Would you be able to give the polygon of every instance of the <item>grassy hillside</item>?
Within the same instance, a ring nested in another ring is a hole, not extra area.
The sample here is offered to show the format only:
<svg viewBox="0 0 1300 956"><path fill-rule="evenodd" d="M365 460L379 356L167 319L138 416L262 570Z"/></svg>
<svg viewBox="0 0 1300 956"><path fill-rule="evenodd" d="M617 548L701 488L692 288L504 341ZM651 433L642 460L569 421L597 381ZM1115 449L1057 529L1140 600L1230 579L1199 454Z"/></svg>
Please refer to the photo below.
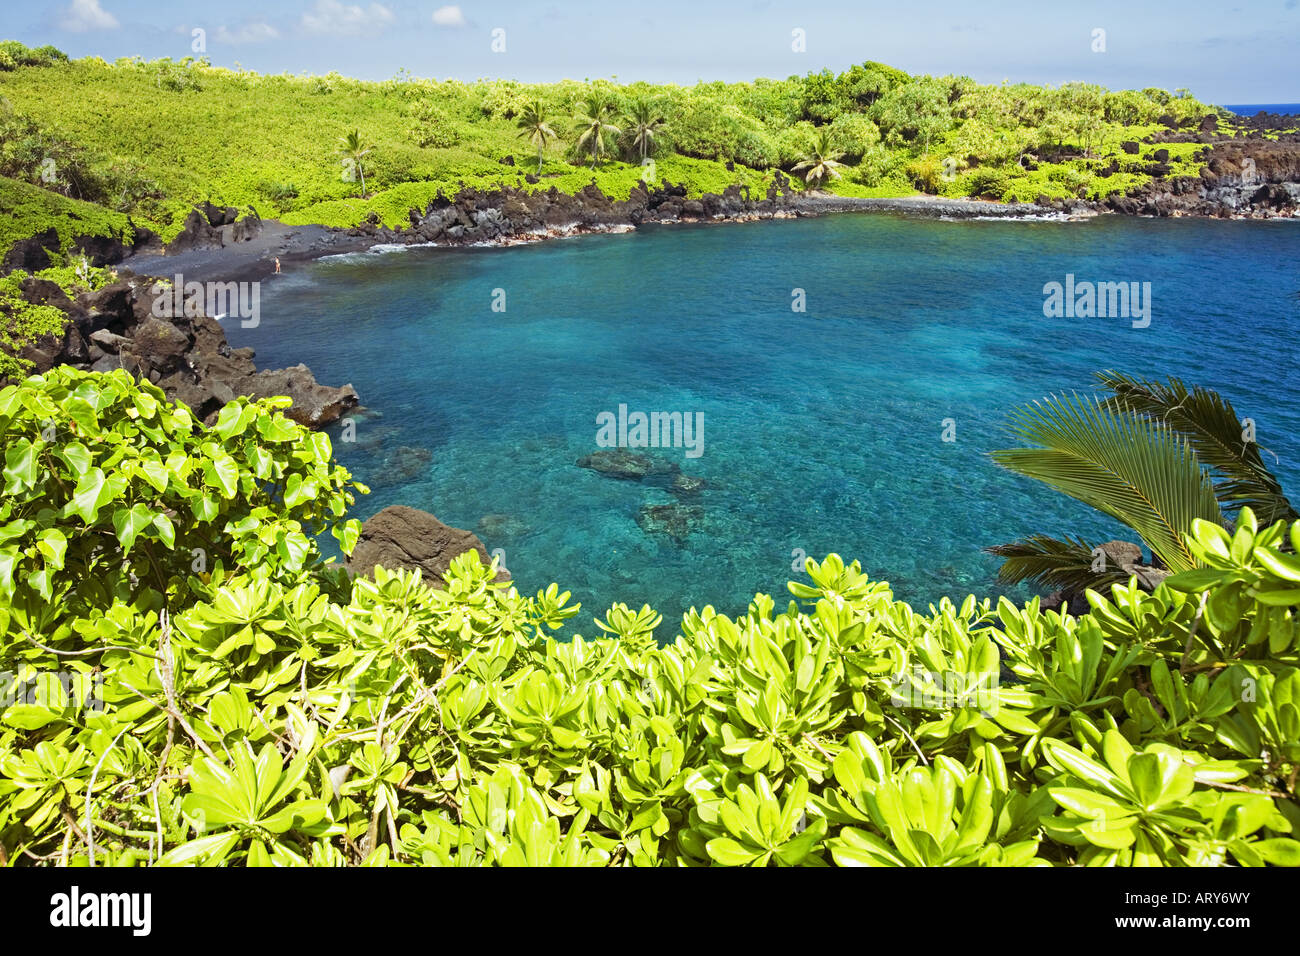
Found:
<svg viewBox="0 0 1300 956"><path fill-rule="evenodd" d="M1188 96L1154 90L1115 93L1079 83L1055 89L1023 85L983 86L963 77L915 77L870 61L849 71L731 84L666 85L562 82L548 85L420 80L404 74L380 83L330 76L261 75L211 67L205 61L75 60L0 43L0 94L0 175L96 202L171 237L194 202L209 199L298 223L356 224L373 211L388 225L404 223L408 207L463 186L580 189L594 180L608 193L624 197L642 173L628 117L641 99L658 119L652 151L657 181L684 182L693 195L739 183L761 189L777 169L801 175L800 162L816 154L837 162L823 186L845 195L906 195L917 191L1007 199L1098 197L1140 186L1149 179L1150 144L1133 156L1120 149L1122 141L1141 141L1165 121L1191 123L1212 110ZM579 154L577 122L592 94L608 106L608 154L591 170L590 148ZM540 183L527 184L524 175L537 172L535 147L520 135L519 119L531 103L539 103L556 137L547 141ZM345 177L339 139L355 129L370 150L362 160L367 195ZM1172 175L1197 172L1196 144L1170 145Z"/></svg>
<svg viewBox="0 0 1300 956"><path fill-rule="evenodd" d="M93 203L67 197L56 192L17 180L0 177L0 253L11 247L13 243L53 228L59 237L59 251L66 250L74 239L84 236L106 236L129 238L132 231L126 214L114 211Z"/></svg>

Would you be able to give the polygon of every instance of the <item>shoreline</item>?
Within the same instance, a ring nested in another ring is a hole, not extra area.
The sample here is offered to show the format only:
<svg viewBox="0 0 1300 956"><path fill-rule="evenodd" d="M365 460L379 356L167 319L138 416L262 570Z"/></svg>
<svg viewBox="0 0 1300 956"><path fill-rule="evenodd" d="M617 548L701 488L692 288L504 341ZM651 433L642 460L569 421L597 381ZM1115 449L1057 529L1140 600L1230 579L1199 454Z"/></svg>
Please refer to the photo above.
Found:
<svg viewBox="0 0 1300 956"><path fill-rule="evenodd" d="M453 200L438 197L426 210L410 209L411 226L395 229L370 222L348 228L319 225L289 225L274 219L257 219L241 235L205 222L198 206L184 232L169 245L184 247L170 252L155 245L124 257L114 266L133 275L170 279L178 274L202 282L258 281L274 275L276 258L282 270L334 256L402 248L506 248L580 236L628 233L644 225L716 225L853 213L955 221L1010 219L1051 222L1086 221L1106 214L1142 218L1214 218L1235 221L1297 221L1300 213L1262 217L1224 207L1211 214L1201 209L1164 205L1160 196L1140 206L1119 208L1120 202L1018 203L927 195L885 198L845 197L827 193L770 190L767 199L742 198L739 191L706 195L697 201L685 200L683 189L667 184L653 193L635 189L628 200L611 200L593 188L573 195L548 193L519 194L508 188L488 193L465 190Z"/></svg>
<svg viewBox="0 0 1300 956"><path fill-rule="evenodd" d="M218 285L255 303L262 279L326 257L417 248L503 248L583 235L629 233L644 225L708 225L857 213L952 221L1011 219L1050 222L1084 221L1103 214L1144 216L1149 210L1118 210L1080 201L1065 204L1017 203L926 195L889 198L842 197L815 191L795 191L785 179L771 183L762 198L734 184L721 193L688 200L684 185L635 186L626 200L611 200L594 183L573 195L551 189L530 194L510 187L485 192L465 188L452 200L439 193L424 209L408 210L409 226L394 230L373 220L356 227L295 226L251 215L240 220L234 207L195 206L179 235L165 249L156 238L130 250L119 241L103 257L119 269L116 283L70 301L56 282L31 278L24 282L24 294L33 304L54 303L70 317L62 336L48 335L23 347L20 353L37 373L63 363L100 372L122 367L161 386L168 397L186 403L207 421L237 395L290 395L292 416L312 428L324 427L362 404L350 384L333 387L317 382L309 368L258 369L252 348L231 349L212 305ZM153 313L158 279L207 286L203 314L161 318ZM1153 209L1161 217L1230 218L1226 206L1209 207L1201 196L1200 205ZM1292 215L1263 217L1297 221Z"/></svg>
<svg viewBox="0 0 1300 956"><path fill-rule="evenodd" d="M261 220L257 235L221 245L196 246L173 252L141 251L126 257L114 267L138 276L171 279L178 274L199 282L257 281L275 274L275 259L279 257L282 273L295 266L334 256L401 248L507 248L586 235L612 235L633 232L642 225L723 225L779 219L809 218L846 213L899 215L910 218L955 220L1023 219L1049 221L1069 221L1090 218L1097 212L1067 213L1037 204L920 195L894 198L841 197L830 194L786 194L782 203L769 210L746 209L709 216L629 219L622 221L573 222L540 229L510 232L479 241L424 239L415 230L390 230L382 227L368 231L316 225L292 226L273 219Z"/></svg>

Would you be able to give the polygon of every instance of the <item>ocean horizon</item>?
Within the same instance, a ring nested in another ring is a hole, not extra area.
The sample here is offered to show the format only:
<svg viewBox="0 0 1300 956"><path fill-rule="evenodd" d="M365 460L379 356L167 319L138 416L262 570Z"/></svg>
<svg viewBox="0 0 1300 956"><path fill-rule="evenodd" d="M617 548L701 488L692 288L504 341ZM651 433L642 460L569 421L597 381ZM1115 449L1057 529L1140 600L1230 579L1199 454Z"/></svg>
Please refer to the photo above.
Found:
<svg viewBox="0 0 1300 956"><path fill-rule="evenodd" d="M1224 108L1238 115L1247 116L1253 116L1260 112L1271 113L1283 115L1300 115L1300 103L1293 102L1289 103L1275 103L1224 105Z"/></svg>

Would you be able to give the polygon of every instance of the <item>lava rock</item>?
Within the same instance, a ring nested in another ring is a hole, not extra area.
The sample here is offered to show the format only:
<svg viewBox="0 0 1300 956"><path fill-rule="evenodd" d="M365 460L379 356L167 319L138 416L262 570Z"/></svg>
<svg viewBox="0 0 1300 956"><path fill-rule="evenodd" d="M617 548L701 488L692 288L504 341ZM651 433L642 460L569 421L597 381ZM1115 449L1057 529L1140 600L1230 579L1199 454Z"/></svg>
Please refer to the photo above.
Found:
<svg viewBox="0 0 1300 956"><path fill-rule="evenodd" d="M96 345L106 353L118 354L124 347L129 348L132 341L124 336L116 334L105 328L97 330L90 335L90 341Z"/></svg>
<svg viewBox="0 0 1300 956"><path fill-rule="evenodd" d="M681 496L691 496L698 495L708 484L702 477L678 474L674 477L670 491Z"/></svg>
<svg viewBox="0 0 1300 956"><path fill-rule="evenodd" d="M152 367L161 371L169 371L179 366L181 358L191 345L190 338L169 321L151 316L135 328L131 344L131 350L146 359Z"/></svg>
<svg viewBox="0 0 1300 956"><path fill-rule="evenodd" d="M52 261L47 249L59 247L59 238L55 229L51 228L40 234L15 242L6 253L3 262L5 271L20 269L30 273L51 267Z"/></svg>
<svg viewBox="0 0 1300 956"><path fill-rule="evenodd" d="M406 506L396 505L384 509L363 523L361 533L347 564L348 569L358 575L370 575L377 565L389 570L418 569L426 582L437 586L456 557L468 551L476 551L485 565L492 561L483 543L472 532L447 526L430 513ZM499 569L496 579L503 582L511 579L508 572Z"/></svg>
<svg viewBox="0 0 1300 956"><path fill-rule="evenodd" d="M337 388L322 385L316 381L309 368L304 363L284 369L259 371L240 384L255 398L278 396L289 396L294 404L284 412L288 417L309 428L318 429L335 421L359 405L359 398L350 383Z"/></svg>
<svg viewBox="0 0 1300 956"><path fill-rule="evenodd" d="M638 512L637 523L647 534L667 536L679 545L686 544L695 524L703 517L703 509L697 506L672 503L674 504L644 505Z"/></svg>
<svg viewBox="0 0 1300 956"><path fill-rule="evenodd" d="M221 229L213 226L199 209L194 209L185 219L181 230L167 247L168 255L195 249L219 248L222 244Z"/></svg>
<svg viewBox="0 0 1300 956"><path fill-rule="evenodd" d="M198 208L211 226L218 228L235 224L238 217L238 210L234 207L228 207L217 206L206 200Z"/></svg>
<svg viewBox="0 0 1300 956"><path fill-rule="evenodd" d="M599 451L579 458L576 463L580 467L596 471L607 476L622 479L641 480L654 470L654 462L647 456L619 448Z"/></svg>
<svg viewBox="0 0 1300 956"><path fill-rule="evenodd" d="M383 465L372 484L378 485L395 484L404 484L426 474L433 456L429 449L417 446L399 445L384 457Z"/></svg>

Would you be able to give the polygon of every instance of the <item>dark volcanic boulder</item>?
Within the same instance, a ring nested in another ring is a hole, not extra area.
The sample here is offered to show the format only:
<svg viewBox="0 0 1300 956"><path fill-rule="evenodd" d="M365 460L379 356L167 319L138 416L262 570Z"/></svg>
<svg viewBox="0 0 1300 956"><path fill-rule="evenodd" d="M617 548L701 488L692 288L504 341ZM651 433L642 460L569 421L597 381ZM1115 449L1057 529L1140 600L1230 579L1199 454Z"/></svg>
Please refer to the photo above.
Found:
<svg viewBox="0 0 1300 956"><path fill-rule="evenodd" d="M53 281L30 276L21 283L20 288L24 298L29 302L36 305L51 305L69 313L72 309L72 303L62 288Z"/></svg>
<svg viewBox="0 0 1300 956"><path fill-rule="evenodd" d="M50 267L51 261L47 248L59 249L59 239L56 231L51 228L42 233L14 243L5 255L3 263L6 270L20 269L29 272L37 271Z"/></svg>
<svg viewBox="0 0 1300 956"><path fill-rule="evenodd" d="M193 249L217 248L222 245L222 228L212 226L201 210L195 209L186 218L181 231L168 246L168 253L172 254Z"/></svg>
<svg viewBox="0 0 1300 956"><path fill-rule="evenodd" d="M78 297L77 304L81 312L85 317L85 333L104 328L111 328L118 333L134 322L133 300L135 293L130 282L122 279L93 292L84 293Z"/></svg>
<svg viewBox="0 0 1300 956"><path fill-rule="evenodd" d="M254 213L235 223L231 231L232 241L239 242L251 240L261 235L263 227L262 219Z"/></svg>
<svg viewBox="0 0 1300 956"><path fill-rule="evenodd" d="M183 355L190 348L190 338L170 321L150 316L134 329L131 350L148 361L152 368L162 371L168 371L179 366Z"/></svg>
<svg viewBox="0 0 1300 956"><path fill-rule="evenodd" d="M45 373L58 364L64 341L64 335L57 336L49 335L42 336L24 345L18 352L19 357L26 361L31 363L33 373Z"/></svg>
<svg viewBox="0 0 1300 956"><path fill-rule="evenodd" d="M491 560L485 547L477 536L468 531L447 526L430 513L398 504L384 509L363 523L361 534L346 566L357 575L369 575L377 565L390 570L405 569L420 569L425 581L437 586L454 558L468 551L475 550L486 565ZM510 575L502 569L497 575L497 581L510 581Z"/></svg>
<svg viewBox="0 0 1300 956"><path fill-rule="evenodd" d="M336 388L318 384L307 365L301 364L285 369L261 371L241 383L246 393L258 398L284 395L292 398L293 404L284 414L309 428L319 428L336 420L360 404L357 394L350 384Z"/></svg>
<svg viewBox="0 0 1300 956"><path fill-rule="evenodd" d="M238 216L238 210L234 207L227 207L217 206L206 200L199 208L210 225L218 228L235 223Z"/></svg>
<svg viewBox="0 0 1300 956"><path fill-rule="evenodd" d="M68 323L62 350L59 357L59 362L63 364L83 365L88 364L90 360L89 347L84 338L73 323Z"/></svg>
<svg viewBox="0 0 1300 956"><path fill-rule="evenodd" d="M72 252L86 257L92 266L100 267L121 262L131 253L133 247L114 236L81 236L72 243Z"/></svg>
<svg viewBox="0 0 1300 956"><path fill-rule="evenodd" d="M1142 548L1135 543L1117 540L1111 540L1100 545L1108 569L1123 568L1141 563L1143 556Z"/></svg>

